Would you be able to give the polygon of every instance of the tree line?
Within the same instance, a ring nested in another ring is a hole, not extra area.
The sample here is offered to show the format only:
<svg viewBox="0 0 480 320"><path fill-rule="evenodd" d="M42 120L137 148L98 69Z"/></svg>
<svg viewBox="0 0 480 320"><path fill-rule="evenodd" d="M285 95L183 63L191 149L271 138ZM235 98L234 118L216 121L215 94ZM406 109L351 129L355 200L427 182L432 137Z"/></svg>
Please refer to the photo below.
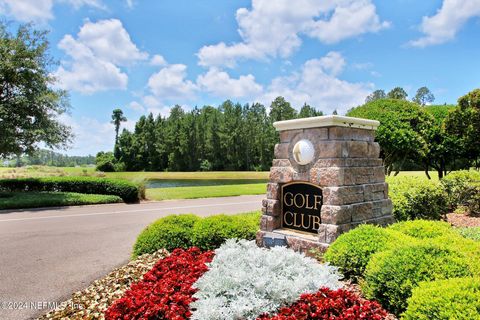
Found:
<svg viewBox="0 0 480 320"><path fill-rule="evenodd" d="M34 151L30 154L25 154L19 157L8 157L5 162L8 166L14 166L18 167L28 165L39 165L61 167L65 167L86 166L95 164L95 156L91 155L85 156L71 156L52 151L52 150L41 149Z"/></svg>
<svg viewBox="0 0 480 320"><path fill-rule="evenodd" d="M381 154L388 173L404 170L424 170L429 178L429 170L436 170L440 179L454 169L480 168L480 89L476 89L458 98L458 105L427 105L420 102L430 102L420 99L415 99L411 102L406 100L406 96L400 99L393 99L389 97L373 97L373 94L367 97L367 102L363 105L352 109L347 112L347 116L358 117L379 120L380 125L376 133L376 139L381 147Z"/></svg>
<svg viewBox="0 0 480 320"><path fill-rule="evenodd" d="M259 103L241 105L228 100L217 107L205 106L188 111L177 105L172 108L168 117L155 116L151 113L138 119L133 132L124 129L117 136L113 153L109 152L97 154L97 167L104 171L123 170L134 171L142 170L153 171L244 170L268 170L271 166L274 146L278 140L278 135L273 126L273 122L283 120L323 115L322 112L306 104L302 106L299 112L287 101L282 97L277 97L271 104L269 110L263 105ZM121 122L126 120L121 110L115 109L112 115L112 122L117 133Z"/></svg>

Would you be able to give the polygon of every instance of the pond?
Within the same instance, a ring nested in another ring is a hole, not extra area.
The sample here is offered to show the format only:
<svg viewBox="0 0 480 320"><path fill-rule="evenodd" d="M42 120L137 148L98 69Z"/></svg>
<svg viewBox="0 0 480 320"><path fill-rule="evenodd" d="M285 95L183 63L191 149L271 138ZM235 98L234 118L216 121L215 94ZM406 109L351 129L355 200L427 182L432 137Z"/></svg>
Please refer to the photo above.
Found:
<svg viewBox="0 0 480 320"><path fill-rule="evenodd" d="M146 181L146 188L165 188L180 187L203 186L229 185L245 184L266 183L269 181L266 179L157 179Z"/></svg>

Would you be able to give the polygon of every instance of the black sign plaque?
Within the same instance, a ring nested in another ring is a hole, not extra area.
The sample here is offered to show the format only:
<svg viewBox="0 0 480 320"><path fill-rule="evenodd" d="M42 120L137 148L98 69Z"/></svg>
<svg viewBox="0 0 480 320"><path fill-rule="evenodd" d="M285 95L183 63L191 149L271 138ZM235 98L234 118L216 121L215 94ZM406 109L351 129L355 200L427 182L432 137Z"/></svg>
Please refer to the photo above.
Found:
<svg viewBox="0 0 480 320"><path fill-rule="evenodd" d="M283 228L312 233L317 233L321 223L321 209L323 201L322 193L322 189L314 184L303 182L292 182L281 186L281 201L282 223Z"/></svg>

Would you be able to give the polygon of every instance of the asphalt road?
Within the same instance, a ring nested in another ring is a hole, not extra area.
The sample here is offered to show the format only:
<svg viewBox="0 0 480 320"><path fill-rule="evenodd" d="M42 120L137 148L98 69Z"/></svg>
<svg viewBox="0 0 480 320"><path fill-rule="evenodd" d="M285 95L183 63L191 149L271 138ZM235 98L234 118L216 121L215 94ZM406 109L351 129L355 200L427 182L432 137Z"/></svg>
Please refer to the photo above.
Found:
<svg viewBox="0 0 480 320"><path fill-rule="evenodd" d="M128 205L118 204L11 211L0 211L0 319L31 319L46 312L47 303L64 301L75 291L85 288L94 280L105 275L114 268L127 262L136 237L143 228L158 218L175 213L194 213L200 216L223 213L237 213L261 209L261 200L264 195L187 200L175 200Z"/></svg>

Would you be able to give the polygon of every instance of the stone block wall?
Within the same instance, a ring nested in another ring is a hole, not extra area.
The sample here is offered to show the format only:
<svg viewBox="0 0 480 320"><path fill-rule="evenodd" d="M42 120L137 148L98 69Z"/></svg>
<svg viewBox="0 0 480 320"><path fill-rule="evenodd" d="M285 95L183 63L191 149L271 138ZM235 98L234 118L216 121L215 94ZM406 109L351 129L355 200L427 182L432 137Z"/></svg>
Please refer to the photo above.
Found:
<svg viewBox="0 0 480 320"><path fill-rule="evenodd" d="M306 237L290 232L285 233L288 244L295 248L303 249L313 247L325 247L332 242L341 234L363 223L369 223L383 225L393 222L392 211L392 203L388 196L388 186L385 182L383 161L379 158L380 150L379 144L374 141L375 130L337 126L328 127L287 130L280 132L280 143L275 146L274 158L270 173L266 196L262 203L261 231L257 234L257 242L261 245L263 236L269 233L281 232L281 212L280 185L294 181L303 181L312 183L321 187L323 192L323 204L321 210L321 226L318 233L318 238ZM304 166L297 164L292 155L293 146L301 139L309 139L315 147L315 159L309 164Z"/></svg>

